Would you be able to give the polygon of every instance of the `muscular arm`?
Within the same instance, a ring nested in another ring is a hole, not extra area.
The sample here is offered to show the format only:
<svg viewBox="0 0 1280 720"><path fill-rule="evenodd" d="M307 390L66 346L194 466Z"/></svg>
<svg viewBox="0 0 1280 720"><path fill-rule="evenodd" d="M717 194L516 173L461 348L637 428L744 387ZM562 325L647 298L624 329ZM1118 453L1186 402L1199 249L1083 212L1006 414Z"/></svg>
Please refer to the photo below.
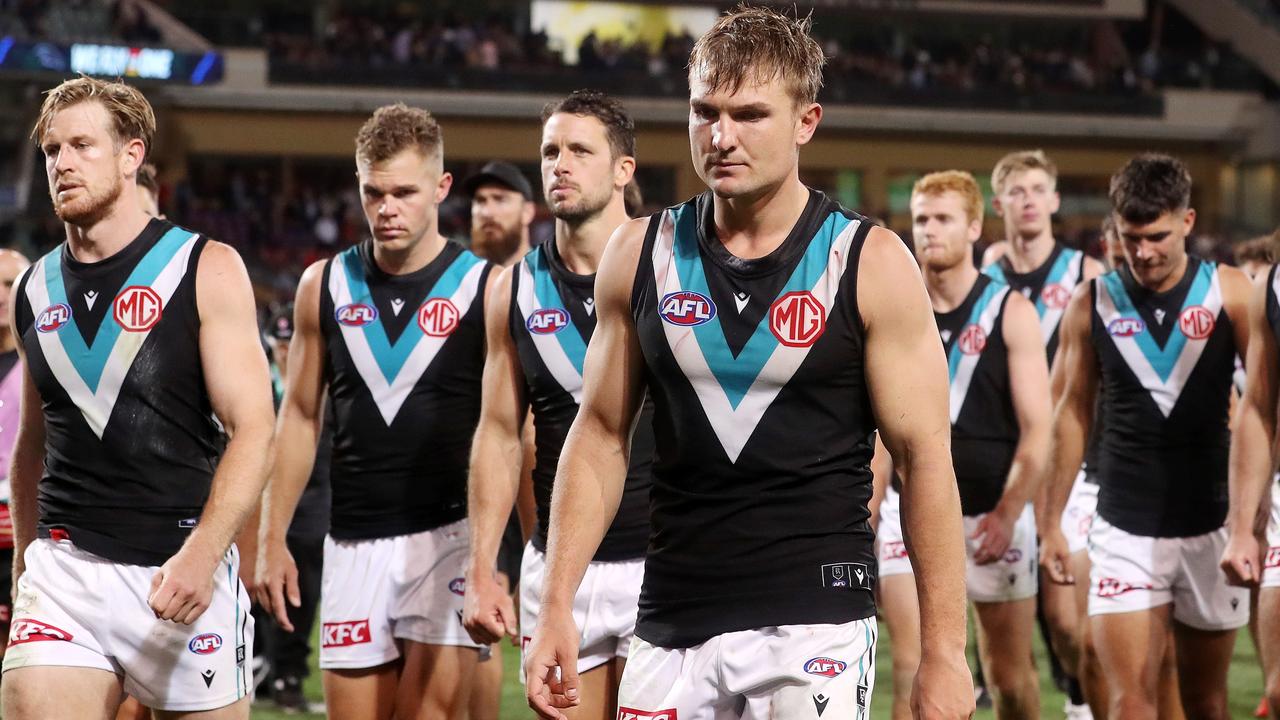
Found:
<svg viewBox="0 0 1280 720"><path fill-rule="evenodd" d="M1265 273L1248 296L1245 323L1240 323L1232 316L1233 327L1244 324L1248 333L1243 339L1248 345L1245 355L1246 381L1244 394L1236 410L1230 448L1229 473L1230 508L1227 519L1230 538L1223 560L1223 568L1232 582L1239 584L1255 584L1261 576L1260 549L1254 535L1254 521L1271 480L1274 466L1271 439L1275 437L1280 355L1277 351L1277 343L1266 317L1267 286ZM1224 302L1229 314L1241 301L1239 283L1223 277ZM1237 333L1237 347L1242 339Z"/></svg>
<svg viewBox="0 0 1280 720"><path fill-rule="evenodd" d="M858 304L866 330L865 371L873 408L885 447L889 450L902 483L902 517L908 552L917 577L921 615L922 658L934 654L963 654L966 638L964 567L965 555L958 491L951 461L948 378L945 359L928 298L916 265L900 240L887 230L873 228L864 244L858 269Z"/></svg>
<svg viewBox="0 0 1280 720"><path fill-rule="evenodd" d="M509 597L495 581L495 561L499 545L517 497L524 456L521 434L527 407L522 373L515 345L509 329L509 318L513 268L507 268L497 278L485 306L486 352L480 417L472 445L468 491L468 512L470 531L470 552L467 573L467 599L464 623L474 639L486 643L495 642L504 632L515 636L516 626Z"/></svg>
<svg viewBox="0 0 1280 720"><path fill-rule="evenodd" d="M11 499L9 503L14 535L14 552L12 582L14 589L24 569L24 551L36 537L38 485L42 474L45 449L45 424L41 399L25 361L25 352L20 337L16 345L22 364L22 390L19 425L11 458L9 473ZM19 282L15 282L10 294L9 307L9 327L16 333Z"/></svg>
<svg viewBox="0 0 1280 720"><path fill-rule="evenodd" d="M248 275L238 253L228 246L210 240L201 253L196 280L200 324L199 347L204 379L212 407L230 439L213 477L210 494L198 523L180 550L155 576L150 602L159 617L191 624L208 605L214 570L259 501L262 492L272 440L272 394L267 360L259 339L255 305Z"/></svg>
<svg viewBox="0 0 1280 720"><path fill-rule="evenodd" d="M1005 311L1003 326L1012 399L1020 434L1005 489L1000 503L1015 519L1036 493L1047 459L1052 411L1050 402L1048 369L1038 319L1034 306L1019 294L1011 293Z"/></svg>

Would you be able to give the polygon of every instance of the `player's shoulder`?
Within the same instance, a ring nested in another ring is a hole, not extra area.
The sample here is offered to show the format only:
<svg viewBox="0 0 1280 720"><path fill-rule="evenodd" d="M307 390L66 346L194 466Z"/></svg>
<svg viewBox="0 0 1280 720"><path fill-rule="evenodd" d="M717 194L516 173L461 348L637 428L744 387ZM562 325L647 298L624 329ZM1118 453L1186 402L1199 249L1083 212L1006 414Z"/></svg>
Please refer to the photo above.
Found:
<svg viewBox="0 0 1280 720"><path fill-rule="evenodd" d="M993 243L984 250L981 261L981 267L985 268L996 263L1007 254L1009 247L1008 241L1001 240Z"/></svg>
<svg viewBox="0 0 1280 720"><path fill-rule="evenodd" d="M226 243L206 237L204 245L200 250L198 269L198 273L202 276L212 275L217 276L242 275L247 276L247 269L244 261L238 250Z"/></svg>

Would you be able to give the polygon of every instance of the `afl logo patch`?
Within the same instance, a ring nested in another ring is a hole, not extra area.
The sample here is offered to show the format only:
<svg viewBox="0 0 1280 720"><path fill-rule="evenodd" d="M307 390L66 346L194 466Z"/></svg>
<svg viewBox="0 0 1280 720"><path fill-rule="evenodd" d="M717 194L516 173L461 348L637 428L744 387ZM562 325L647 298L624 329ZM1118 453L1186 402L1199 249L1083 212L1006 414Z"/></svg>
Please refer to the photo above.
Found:
<svg viewBox="0 0 1280 720"><path fill-rule="evenodd" d="M1144 321L1139 318L1121 317L1110 322L1107 327L1108 333L1113 336L1125 338L1134 336L1143 332L1146 328Z"/></svg>
<svg viewBox="0 0 1280 720"><path fill-rule="evenodd" d="M710 298L700 293L691 291L678 291L665 295L659 304L659 313L663 320L669 324L686 327L698 326L706 323L715 317L717 310Z"/></svg>
<svg viewBox="0 0 1280 720"><path fill-rule="evenodd" d="M811 347L825 331L826 314L822 304L808 291L786 293L771 305L769 314L770 330L780 343L789 347Z"/></svg>
<svg viewBox="0 0 1280 720"><path fill-rule="evenodd" d="M1212 313L1206 308L1198 305L1185 308L1179 317L1179 327L1183 334L1190 339L1199 340L1207 338L1212 332L1215 326L1215 319Z"/></svg>
<svg viewBox="0 0 1280 720"><path fill-rule="evenodd" d="M195 637L190 641L188 647L191 652L200 655L208 655L216 652L222 647L222 639L219 634L211 633L207 633Z"/></svg>
<svg viewBox="0 0 1280 720"><path fill-rule="evenodd" d="M969 324L962 329L956 341L959 348L962 353L968 355L978 355L984 350L987 340L987 336L982 327L976 324Z"/></svg>
<svg viewBox="0 0 1280 720"><path fill-rule="evenodd" d="M142 286L130 286L117 295L113 303L113 317L123 330L131 332L144 332L149 330L160 320L162 313L162 302L158 293L150 287Z"/></svg>
<svg viewBox="0 0 1280 720"><path fill-rule="evenodd" d="M434 297L428 299L419 309L417 318L419 326L426 335L434 337L445 337L451 334L458 325L460 315L456 307L450 300L445 298Z"/></svg>
<svg viewBox="0 0 1280 720"><path fill-rule="evenodd" d="M67 304L59 303L45 308L37 317L35 325L38 332L43 333L55 332L59 330L71 320L72 314L71 308Z"/></svg>
<svg viewBox="0 0 1280 720"><path fill-rule="evenodd" d="M559 308L542 308L533 312L526 321L526 327L532 333L542 335L554 334L567 327L569 320L568 312Z"/></svg>
<svg viewBox="0 0 1280 720"><path fill-rule="evenodd" d="M375 321L378 317L378 312L374 306L362 303L352 303L335 309L335 320L341 325L348 327L363 327Z"/></svg>
<svg viewBox="0 0 1280 720"><path fill-rule="evenodd" d="M1046 307L1054 309L1062 309L1068 306L1071 297L1071 293L1069 289L1060 284L1051 284L1045 286L1040 293L1041 298Z"/></svg>
<svg viewBox="0 0 1280 720"><path fill-rule="evenodd" d="M845 671L848 665L844 662L826 657L816 657L809 660L805 663L804 670L808 674L832 678L839 675Z"/></svg>

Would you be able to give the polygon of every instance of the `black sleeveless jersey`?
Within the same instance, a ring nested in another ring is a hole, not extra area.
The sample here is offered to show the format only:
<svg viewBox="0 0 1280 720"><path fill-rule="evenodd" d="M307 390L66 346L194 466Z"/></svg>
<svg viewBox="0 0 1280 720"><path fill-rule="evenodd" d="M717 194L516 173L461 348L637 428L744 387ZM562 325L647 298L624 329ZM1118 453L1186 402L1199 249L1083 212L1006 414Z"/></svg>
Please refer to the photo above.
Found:
<svg viewBox="0 0 1280 720"><path fill-rule="evenodd" d="M40 537L68 535L82 549L118 563L160 566L178 550L201 514L224 443L206 390L199 347L200 324L196 293L197 267L206 239L162 220L152 220L137 238L113 256L94 263L76 262L65 243L35 262L22 277L17 294L17 333L24 347L28 367L41 398L46 432L46 456L38 493Z"/></svg>
<svg viewBox="0 0 1280 720"><path fill-rule="evenodd" d="M745 261L730 254L716 237L710 192L651 217L632 296L632 312L646 366L646 379L655 404L656 449L651 522L653 527L639 606L637 635L660 647L690 647L724 632L787 624L844 623L874 615L875 560L867 503L871 494L870 460L875 426L864 375L864 329L857 305L857 262L871 222L811 190L808 204L786 240L767 257Z"/></svg>
<svg viewBox="0 0 1280 720"><path fill-rule="evenodd" d="M478 421L484 353L483 294L490 265L458 245L450 243L423 269L403 275L388 275L375 264L371 240L336 255L324 268L319 318L326 349L324 374L335 421L330 473L332 500L330 534L337 539L369 539L421 532L459 520L466 515L466 485L471 439Z"/></svg>
<svg viewBox="0 0 1280 720"><path fill-rule="evenodd" d="M1224 311L1216 264L1190 257L1183 278L1169 291L1157 294L1138 285L1126 267L1092 280L1093 315L1091 333L1100 368L1100 391L1108 430L1101 440L1099 512L1109 523L1132 534L1151 537L1186 537L1220 529L1227 513L1228 408L1236 348L1231 322Z"/></svg>
<svg viewBox="0 0 1280 720"><path fill-rule="evenodd" d="M526 395L533 414L536 460L533 475L538 524L531 540L536 549L545 552L553 484L558 462L569 429L577 414L582 394L582 370L587 346L595 328L594 275L575 275L563 264L553 240L531 250L513 270L510 329L524 374ZM621 502L613 521L593 559L599 561L619 561L644 556L649 534L649 493L652 482L653 435L651 402L647 400L632 438L630 464Z"/></svg>
<svg viewBox="0 0 1280 720"><path fill-rule="evenodd" d="M959 487L962 511L967 517L990 512L1001 499L1020 433L1013 405L1007 358L1008 352L1003 336L1003 320L1010 287L980 274L964 302L950 312L934 314L948 359L953 466Z"/></svg>

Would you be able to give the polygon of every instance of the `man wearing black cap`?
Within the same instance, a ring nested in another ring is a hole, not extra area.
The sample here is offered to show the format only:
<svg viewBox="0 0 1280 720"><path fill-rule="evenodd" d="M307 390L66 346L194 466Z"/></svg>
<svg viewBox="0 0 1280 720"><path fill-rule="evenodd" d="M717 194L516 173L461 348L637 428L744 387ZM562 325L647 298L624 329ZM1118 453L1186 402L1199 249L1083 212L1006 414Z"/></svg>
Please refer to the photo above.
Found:
<svg viewBox="0 0 1280 720"><path fill-rule="evenodd" d="M467 178L463 185L464 192L471 197L471 248L474 253L496 264L504 266L525 255L530 248L529 227L536 212L531 184L511 162L493 161L488 163L477 173Z"/></svg>

